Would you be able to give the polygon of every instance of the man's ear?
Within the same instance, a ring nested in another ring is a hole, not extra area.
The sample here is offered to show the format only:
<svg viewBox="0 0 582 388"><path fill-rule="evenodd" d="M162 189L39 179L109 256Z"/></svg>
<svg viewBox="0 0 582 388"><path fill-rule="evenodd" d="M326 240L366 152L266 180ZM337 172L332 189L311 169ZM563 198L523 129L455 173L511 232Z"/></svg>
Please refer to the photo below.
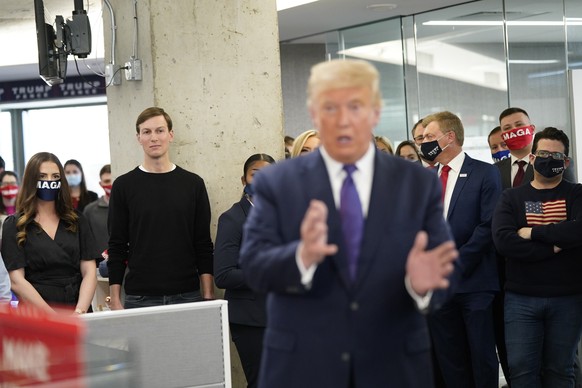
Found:
<svg viewBox="0 0 582 388"><path fill-rule="evenodd" d="M565 169L569 168L570 164L570 158L566 158L565 160L565 164L564 165Z"/></svg>

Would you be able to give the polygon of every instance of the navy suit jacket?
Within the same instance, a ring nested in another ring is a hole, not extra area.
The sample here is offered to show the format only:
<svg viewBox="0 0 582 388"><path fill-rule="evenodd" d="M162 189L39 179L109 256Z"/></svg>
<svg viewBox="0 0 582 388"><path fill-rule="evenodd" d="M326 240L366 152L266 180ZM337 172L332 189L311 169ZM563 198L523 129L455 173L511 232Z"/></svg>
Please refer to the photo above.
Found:
<svg viewBox="0 0 582 388"><path fill-rule="evenodd" d="M243 198L219 217L214 256L214 277L216 286L225 289L225 298L228 302L229 322L237 324L260 327L266 327L266 295L262 293L257 293L250 289L244 278L243 272L239 265L239 257L242 240L243 226L251 209L251 205L247 198Z"/></svg>
<svg viewBox="0 0 582 388"><path fill-rule="evenodd" d="M317 151L261 170L253 179L255 208L246 222L241 255L241 265L250 285L259 290L268 292L267 307L267 329L265 334L260 383L261 387L303 388L347 387L351 375L356 387L396 387L425 388L433 386L428 333L425 319L406 290L404 283L407 256L418 231L425 230L429 235L429 246L433 247L451 238L442 213L440 183L435 174L417 164L379 152L375 153L372 189L355 282L350 280L341 229L340 215L335 206L329 178L321 153ZM310 289L302 285L296 262L296 252L300 239L300 225L312 198L322 200L328 207L328 242L339 246L338 254L327 257L318 265ZM434 292L431 302L433 308L442 305L451 293L449 289Z"/></svg>
<svg viewBox="0 0 582 388"><path fill-rule="evenodd" d="M446 219L450 226L459 254L459 260L462 270L462 276L461 281L457 288L457 292L499 291L499 284L495 252L492 237L491 225L493 213L501 191L501 182L498 169L491 164L473 159L466 155L453 191Z"/></svg>

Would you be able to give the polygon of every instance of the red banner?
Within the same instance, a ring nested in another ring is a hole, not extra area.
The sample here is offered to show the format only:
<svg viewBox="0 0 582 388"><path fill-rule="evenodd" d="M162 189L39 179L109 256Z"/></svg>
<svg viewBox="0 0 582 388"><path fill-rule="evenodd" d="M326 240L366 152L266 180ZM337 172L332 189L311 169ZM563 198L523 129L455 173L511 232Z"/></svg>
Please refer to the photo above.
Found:
<svg viewBox="0 0 582 388"><path fill-rule="evenodd" d="M30 386L41 387L45 384L53 386L56 381L59 385L69 387L84 387L84 364L83 349L84 327L80 319L71 316L70 312L59 314L49 314L35 309L27 308L22 305L16 308L5 305L0 305L0 386Z"/></svg>

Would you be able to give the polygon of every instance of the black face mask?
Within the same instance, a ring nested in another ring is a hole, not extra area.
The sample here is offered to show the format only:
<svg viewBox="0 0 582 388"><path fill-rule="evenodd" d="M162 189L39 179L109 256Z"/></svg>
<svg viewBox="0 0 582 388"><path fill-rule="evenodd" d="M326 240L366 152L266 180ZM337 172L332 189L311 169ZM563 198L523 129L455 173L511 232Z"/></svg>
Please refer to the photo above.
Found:
<svg viewBox="0 0 582 388"><path fill-rule="evenodd" d="M244 193L252 197L254 193L254 191L253 187L251 183L246 183L243 189Z"/></svg>
<svg viewBox="0 0 582 388"><path fill-rule="evenodd" d="M551 157L544 158L537 155L534 161L534 166L535 170L543 176L547 178L552 178L557 176L563 173L565 169L565 160L557 160Z"/></svg>
<svg viewBox="0 0 582 388"><path fill-rule="evenodd" d="M37 194L36 192L37 197L45 201L55 201L58 197L60 190L61 186L61 182L59 181L38 180L37 185Z"/></svg>
<svg viewBox="0 0 582 388"><path fill-rule="evenodd" d="M420 146L421 152L424 158L429 161L433 162L436 158L443 150L438 143L438 139L433 141L427 142L423 142Z"/></svg>

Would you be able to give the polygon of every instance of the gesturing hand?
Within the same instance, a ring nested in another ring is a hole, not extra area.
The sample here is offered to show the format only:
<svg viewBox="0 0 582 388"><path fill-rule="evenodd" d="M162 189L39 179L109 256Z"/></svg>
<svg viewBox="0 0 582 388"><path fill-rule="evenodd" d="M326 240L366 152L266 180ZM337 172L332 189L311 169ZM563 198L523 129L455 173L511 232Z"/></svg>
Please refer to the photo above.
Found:
<svg viewBox="0 0 582 388"><path fill-rule="evenodd" d="M300 228L301 238L300 250L299 254L306 269L316 263L320 263L326 256L336 254L338 247L333 244L327 244L328 233L327 220L328 210L324 202L317 200L312 200L305 214Z"/></svg>
<svg viewBox="0 0 582 388"><path fill-rule="evenodd" d="M458 253L453 242L449 241L443 243L431 250L426 250L428 242L428 236L426 232L420 230L417 235L408 256L406 270L412 288L418 295L423 296L430 290L442 288L446 288L450 285L447 276L454 270L453 261L458 257Z"/></svg>

